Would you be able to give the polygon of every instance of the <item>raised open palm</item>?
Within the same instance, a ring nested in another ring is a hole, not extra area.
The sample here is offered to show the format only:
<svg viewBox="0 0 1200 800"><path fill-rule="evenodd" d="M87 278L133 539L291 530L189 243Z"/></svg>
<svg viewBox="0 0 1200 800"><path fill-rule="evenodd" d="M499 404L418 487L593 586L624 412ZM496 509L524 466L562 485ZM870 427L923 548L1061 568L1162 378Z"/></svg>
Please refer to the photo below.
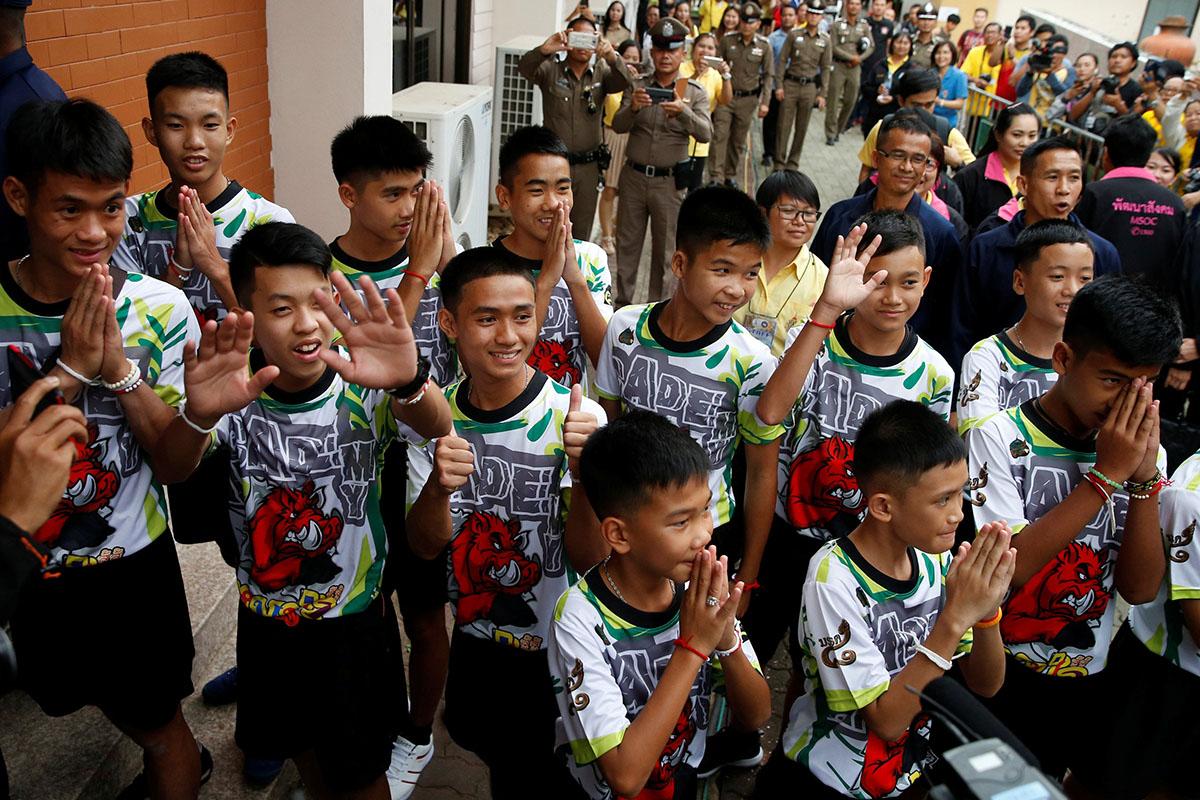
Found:
<svg viewBox="0 0 1200 800"><path fill-rule="evenodd" d="M317 289L313 297L342 336L341 342L350 352L349 362L337 352L327 349L320 350L320 358L347 381L367 388L390 389L401 387L411 381L417 373L418 354L414 337L404 314L404 309L396 290L386 290L387 304L374 283L368 276L360 276L359 285L363 296L362 300L348 279L341 272L334 272L332 280L346 311L326 292Z"/></svg>
<svg viewBox="0 0 1200 800"><path fill-rule="evenodd" d="M867 268L871 259L881 242L881 237L877 236L858 254L858 248L867 230L865 223L854 226L846 237L838 237L820 301L836 308L839 312L856 307L870 296L886 277L886 270L880 270L867 278Z"/></svg>
<svg viewBox="0 0 1200 800"><path fill-rule="evenodd" d="M206 427L216 422L222 415L239 410L255 400L279 374L278 366L267 366L250 375L248 369L248 354L252 338L254 322L252 313L232 311L220 323L210 320L204 324L199 347L190 341L185 344L184 359L186 401L189 420Z"/></svg>

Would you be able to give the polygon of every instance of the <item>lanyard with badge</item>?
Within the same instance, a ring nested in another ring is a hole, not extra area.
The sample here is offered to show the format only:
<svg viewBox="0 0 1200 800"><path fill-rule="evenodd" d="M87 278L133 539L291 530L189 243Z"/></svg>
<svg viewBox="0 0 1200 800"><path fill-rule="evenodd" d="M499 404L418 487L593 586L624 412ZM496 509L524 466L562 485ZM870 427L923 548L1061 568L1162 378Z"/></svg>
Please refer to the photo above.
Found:
<svg viewBox="0 0 1200 800"><path fill-rule="evenodd" d="M744 318L744 326L753 337L768 347L772 349L778 324L778 315L787 307L798 288L804 281L816 257L810 252L808 260L796 283L782 303L780 303L773 314L759 314L748 310ZM791 328L799 321L794 316L786 327Z"/></svg>

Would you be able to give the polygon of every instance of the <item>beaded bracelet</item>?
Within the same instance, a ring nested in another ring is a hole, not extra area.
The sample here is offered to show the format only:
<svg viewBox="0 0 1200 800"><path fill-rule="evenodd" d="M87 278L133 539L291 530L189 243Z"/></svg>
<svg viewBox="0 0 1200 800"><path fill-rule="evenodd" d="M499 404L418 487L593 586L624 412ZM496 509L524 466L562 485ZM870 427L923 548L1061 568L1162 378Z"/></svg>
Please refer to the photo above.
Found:
<svg viewBox="0 0 1200 800"><path fill-rule="evenodd" d="M144 379L139 373L136 379L133 383L121 388L113 389L113 393L119 395L129 394L137 390L144 383Z"/></svg>
<svg viewBox="0 0 1200 800"><path fill-rule="evenodd" d="M1121 483L1114 480L1105 475L1101 472L1093 465L1089 469L1087 474L1093 476L1114 490L1119 490L1123 488Z"/></svg>
<svg viewBox="0 0 1200 800"><path fill-rule="evenodd" d="M1163 474L1157 468L1151 479L1143 482L1138 482L1131 480L1124 481L1123 488L1131 494L1137 493L1142 494L1152 490L1164 479Z"/></svg>
<svg viewBox="0 0 1200 800"><path fill-rule="evenodd" d="M1099 492L1107 503L1111 499L1112 493L1107 484L1103 483L1101 479L1094 476L1089 472L1084 475L1085 480L1094 488Z"/></svg>
<svg viewBox="0 0 1200 800"><path fill-rule="evenodd" d="M181 281L186 283L195 270L195 267L183 267L172 257L168 265L168 271L180 279Z"/></svg>
<svg viewBox="0 0 1200 800"><path fill-rule="evenodd" d="M674 639L674 645L678 647L682 648L698 657L703 661L707 662L709 657L694 647L690 645L689 641L681 637Z"/></svg>
<svg viewBox="0 0 1200 800"><path fill-rule="evenodd" d="M142 381L141 371L137 363L127 358L129 369L124 377L120 380L114 383L102 382L103 387L107 390L119 394L124 394L136 389L138 384Z"/></svg>
<svg viewBox="0 0 1200 800"><path fill-rule="evenodd" d="M1153 498L1157 495L1165 488L1172 485L1172 481L1164 477L1160 476L1160 478L1154 485L1144 492L1138 492L1130 491L1129 495L1132 500L1145 500Z"/></svg>

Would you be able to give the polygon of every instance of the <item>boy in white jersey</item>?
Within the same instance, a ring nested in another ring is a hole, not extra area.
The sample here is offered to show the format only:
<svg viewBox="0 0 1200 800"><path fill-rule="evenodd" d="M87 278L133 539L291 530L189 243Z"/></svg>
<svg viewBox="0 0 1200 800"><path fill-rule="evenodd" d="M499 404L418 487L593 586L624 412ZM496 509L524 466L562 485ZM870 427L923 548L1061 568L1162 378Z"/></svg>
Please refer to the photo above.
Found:
<svg viewBox="0 0 1200 800"><path fill-rule="evenodd" d="M247 229L267 221L294 221L289 212L225 176L222 163L238 127L229 107L228 76L219 62L201 51L172 54L154 63L145 76L150 115L142 120L143 133L160 154L171 180L166 187L126 199L126 228L112 261L127 271L150 275L181 288L200 319L220 319L236 302L229 279L228 260L230 248Z"/></svg>
<svg viewBox="0 0 1200 800"><path fill-rule="evenodd" d="M529 270L490 246L459 253L442 272L442 328L454 342L469 377L446 388L455 430L420 452L433 471L410 512L406 531L417 555L442 562L455 615L445 702L445 726L456 742L479 755L489 767L492 797L569 797L579 791L554 753L554 722L558 716L544 648L555 603L577 575L599 562L607 550L585 493L570 491L581 447L604 415L599 406L582 396L581 387L567 388L526 364L537 337L534 280Z"/></svg>
<svg viewBox="0 0 1200 800"><path fill-rule="evenodd" d="M350 313L344 313L330 295L330 251L317 234L295 223L266 223L247 232L231 251L231 281L244 312L233 312L219 325L208 321L198 351L190 348L185 370L189 394L185 420L198 431L215 430L214 441L229 448L235 501L230 507L239 548L238 699L236 739L242 750L269 759L294 759L310 791L336 797L389 798L387 770L405 696L395 672L402 669L399 633L389 600L380 592L388 540L379 505L384 451L394 437L427 438L449 431L449 409L419 356L397 293L387 290L388 305L369 279L360 278L361 301L346 277L334 272L332 284ZM330 349L337 328L339 350Z"/></svg>
<svg viewBox="0 0 1200 800"><path fill-rule="evenodd" d="M359 116L335 136L331 145L331 161L340 199L350 214L348 231L331 241L332 268L356 282L364 274L382 291L395 289L403 302L419 351L430 362L432 381L445 387L457 377L457 365L450 343L438 325L440 271L455 252L448 210L437 184L424 177L433 156L408 126L390 116ZM444 566L416 557L409 546L404 522L408 504L424 483L426 474L410 474L406 445L402 441L385 453L381 507L389 539L388 565L383 578L386 597L395 592L411 648L408 664L409 704L401 709L400 730L388 775L394 800L409 797L422 771L433 757L432 725L444 687L449 654ZM396 678L403 683L405 676L401 668Z"/></svg>
<svg viewBox="0 0 1200 800"><path fill-rule="evenodd" d="M795 577L825 541L843 536L856 527L868 507L854 468L854 445L860 427L871 412L898 398L919 402L949 421L953 375L946 361L908 326L908 320L917 312L932 268L926 265L924 236L917 218L899 212L887 211L867 213L839 244L825 286L807 324L790 330L787 351L759 400L759 412L765 422L792 421L780 447L775 486L774 517L758 594L745 623L757 651L773 653L785 633L794 629L803 589ZM793 667L797 667L797 642L789 636Z"/></svg>
<svg viewBox="0 0 1200 800"><path fill-rule="evenodd" d="M848 536L825 543L808 566L799 621L803 659L795 668L806 690L791 706L779 748L759 777L755 797L880 798L897 796L911 788L934 757L929 745L930 723L915 692L946 674L955 658L967 686L977 694L994 695L1005 679L1004 653L998 629L999 605L1009 586L1016 558L1006 524L985 525L974 544L963 544L952 562L950 552L962 515L962 491L967 478L966 447L942 417L918 402L896 401L870 414L859 429L855 464L868 515Z"/></svg>
<svg viewBox="0 0 1200 800"><path fill-rule="evenodd" d="M1194 798L1197 794L1195 759L1200 749L1200 729L1195 718L1200 702L1200 539L1195 532L1200 520L1200 454L1193 454L1172 474L1172 484L1160 493L1160 520L1166 539L1168 558L1166 576L1154 601L1131 607L1128 626L1120 631L1113 643L1108 671L1120 694L1112 721L1109 751L1098 756L1107 762L1101 778L1107 797L1132 800L1152 796Z"/></svg>
<svg viewBox="0 0 1200 800"><path fill-rule="evenodd" d="M612 314L611 280L605 251L596 244L572 238L570 215L572 200L571 168L567 146L555 133L541 126L531 126L514 131L500 150L496 194L500 207L512 214L513 232L496 240L493 244L532 271L537 281L538 304L537 314L542 327L528 363L564 385L585 384L585 370L596 365L609 318Z"/></svg>
<svg viewBox="0 0 1200 800"><path fill-rule="evenodd" d="M68 488L58 509L33 535L49 552L53 580L37 580L24 592L13 619L23 687L49 715L60 716L94 705L144 750L145 773L133 791L159 798L196 797L203 772L197 745L180 710L180 700L192 692L193 643L184 588L168 523L162 484L183 478L191 468L177 459L188 442L201 447L201 437L174 421L183 392L184 342L200 333L183 293L160 281L107 266L125 223L124 202L133 163L132 148L122 127L109 113L87 100L28 103L14 116L6 133L11 173L3 182L5 199L28 227L30 254L0 268L0 346L16 345L57 379L65 400L81 408L88 421L89 438L79 445ZM0 373L0 417L9 414L10 377ZM210 774L213 763L205 750L203 771Z"/></svg>
<svg viewBox="0 0 1200 800"><path fill-rule="evenodd" d="M1051 360L1055 343L1060 342L1070 302L1079 289L1093 278L1094 270L1094 252L1090 237L1082 227L1068 220L1048 219L1034 223L1023 230L1016 240L1014 256L1013 289L1016 294L1025 298L1026 311L1015 325L976 344L963 358L956 423L960 432L965 434L993 414L1020 404L1044 393L1057 379Z"/></svg>
<svg viewBox="0 0 1200 800"><path fill-rule="evenodd" d="M1152 384L1162 365L1175 359L1181 340L1178 310L1153 290L1122 276L1103 276L1079 290L1070 305L1061 342L1055 345L1052 361L1059 378L1044 395L992 416L973 430L969 438L972 497L977 527L998 519L1011 525L1018 554L1013 591L1006 601L1001 631L1008 654L1008 677L993 710L1038 757L1046 773L1056 777L1071 769L1071 782L1097 792L1103 787L1095 775L1100 759L1091 736L1064 736L1056 722L1069 718L1077 731L1110 730L1112 693L1104 672L1116 613L1115 590L1130 604L1150 602L1158 591L1166 566L1157 508L1166 456L1160 447L1158 402L1152 399Z"/></svg>
<svg viewBox="0 0 1200 800"><path fill-rule="evenodd" d="M689 434L653 412L634 410L595 432L581 457L581 478L612 553L559 599L550 633L550 668L558 686L559 748L589 798L638 797L693 798L696 794L696 770L705 750L713 684L722 683L735 726L753 732L770 716L770 694L751 646L744 642L735 614L745 584L728 581L727 558L708 545L712 530L707 454Z"/></svg>

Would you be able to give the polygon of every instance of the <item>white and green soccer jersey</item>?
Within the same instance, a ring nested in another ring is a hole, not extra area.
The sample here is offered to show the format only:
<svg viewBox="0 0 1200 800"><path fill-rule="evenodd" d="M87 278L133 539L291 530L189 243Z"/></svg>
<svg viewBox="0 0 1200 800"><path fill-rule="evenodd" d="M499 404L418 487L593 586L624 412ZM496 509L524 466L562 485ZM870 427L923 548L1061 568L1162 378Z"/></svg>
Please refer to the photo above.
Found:
<svg viewBox="0 0 1200 800"><path fill-rule="evenodd" d="M945 359L909 328L900 349L892 356L872 356L861 351L852 343L843 315L819 351L793 410L781 445L778 465L776 514L803 535L824 541L853 531L865 511L865 501L853 470L854 442L861 426L870 413L895 400L909 400L923 404L949 421L954 376ZM789 330L786 347L790 347L804 327L798 326Z"/></svg>
<svg viewBox="0 0 1200 800"><path fill-rule="evenodd" d="M1056 382L1057 376L1050 359L1039 358L1024 351L1011 340L1006 330L979 342L965 355L962 364L958 402L958 429L961 434L976 427L991 415L1016 406L1043 394Z"/></svg>
<svg viewBox="0 0 1200 800"><path fill-rule="evenodd" d="M710 462L709 487L713 494L712 512L714 528L731 520L735 505L732 483L732 458L740 441L762 445L776 440L784 431L781 425L765 425L757 415L758 400L777 363L770 350L734 320L715 327L701 339L688 342L674 342L663 333L657 322L667 302L627 306L614 313L604 339L595 383L601 398L620 401L624 407L656 412L688 432L704 449Z"/></svg>
<svg viewBox="0 0 1200 800"><path fill-rule="evenodd" d="M1200 518L1200 454L1195 454L1178 467L1172 478L1173 484L1160 494L1160 519L1168 550L1168 567L1164 582L1155 600L1150 603L1132 606L1129 617L1132 631L1148 648L1187 672L1200 677L1200 648L1184 621L1179 601L1200 601L1200 538L1195 534Z"/></svg>
<svg viewBox="0 0 1200 800"><path fill-rule="evenodd" d="M65 495L50 518L34 535L51 552L55 566L86 566L133 555L167 531L167 505L163 488L154 477L147 456L134 435L117 396L99 387L85 387L76 403L88 420L88 443L78 444ZM177 407L184 393L183 352L186 340L200 341L199 326L180 290L155 279L114 269L114 283L121 283L115 302L116 317L124 342L125 355L137 364L146 382L166 404ZM70 302L47 304L32 299L16 284L8 268L0 268L0 346L17 345L37 364L52 366L60 351L62 317ZM12 403L6 362L0 364L0 408Z"/></svg>
<svg viewBox="0 0 1200 800"><path fill-rule="evenodd" d="M1006 650L1025 666L1043 674L1065 677L1087 676L1101 672L1106 666L1114 621L1114 573L1122 541L1129 498L1123 490L1113 494L1114 515L1105 504L1079 532L1075 539L1021 586L1013 590L1005 602L1000 627ZM1095 462L1095 441L1072 438L1046 417L1035 400L993 415L974 429L968 439L971 482L969 490L976 528L993 521L1006 521L1017 536L1067 497ZM1165 471L1165 452L1160 448L1159 467Z"/></svg>
<svg viewBox="0 0 1200 800"><path fill-rule="evenodd" d="M440 291L440 273L435 273L424 288L412 329L419 351L430 361L430 376L436 384L443 387L462 377L454 349L438 324L439 311L442 307ZM367 274L382 292L391 289L398 291L409 263L407 245L390 258L380 262L368 262L352 257L343 250L336 239L329 244L332 255L332 268L344 274L356 287L359 276Z"/></svg>
<svg viewBox="0 0 1200 800"><path fill-rule="evenodd" d="M824 544L810 562L803 590L798 636L801 644L804 693L794 702L781 739L786 756L806 766L821 782L846 796L865 799L896 796L912 785L933 757L929 747L929 718L920 715L900 739L889 743L869 730L861 711L889 690L891 680L909 663L932 630L945 602L944 585L951 554L932 555L909 548L912 577L904 582L886 575L867 562L847 537ZM969 629L958 646L959 655L970 651L973 632Z"/></svg>
<svg viewBox="0 0 1200 800"><path fill-rule="evenodd" d="M551 295L546 317L527 363L564 385L571 386L577 383L586 386L585 377L589 360L583 342L577 313L565 279L560 278ZM577 264L585 277L590 295L606 321L613 316L610 272L605 251L594 243L574 239ZM505 247L501 238L492 244L528 266L536 277L540 271L541 261L519 257Z"/></svg>
<svg viewBox="0 0 1200 800"><path fill-rule="evenodd" d="M112 256L113 263L128 271L164 279L175 250L178 210L169 206L166 197L169 187L129 197L125 200L126 224L122 238ZM272 221L295 222L287 210L244 188L235 181L230 181L225 190L206 206L215 224L217 249L227 262L233 246L248 229L263 223ZM184 282L183 292L200 319L222 319L226 311L215 289L201 271L197 270Z"/></svg>
<svg viewBox="0 0 1200 800"><path fill-rule="evenodd" d="M622 743L625 731L646 706L675 649L674 641L679 635L679 609L685 587L679 585L671 607L661 612L646 612L630 607L610 591L595 568L559 599L550 630L549 663L560 711L556 745L563 752L571 771L590 799L607 800L617 797L604 778L598 763L599 758ZM704 754L713 685L722 680L721 665L709 662L700 669L687 700L647 782L646 796L675 798L674 776L681 765L698 766ZM752 646L743 638L742 648L756 669L760 669Z"/></svg>
<svg viewBox="0 0 1200 800"><path fill-rule="evenodd" d="M474 455L474 471L466 484L451 495L450 504L453 531L447 558L448 587L457 626L465 634L530 651L544 650L555 603L573 579L565 552L565 527L571 482L563 441L563 427L570 403L570 389L535 371L525 391L503 408L483 411L471 404L469 378L445 388L456 434L469 442ZM410 461L422 459L424 475L431 472L435 443L430 441L424 448L410 448ZM582 411L595 414L601 426L606 422L603 408L584 397Z"/></svg>
<svg viewBox="0 0 1200 800"><path fill-rule="evenodd" d="M215 435L217 442L230 448L231 480L237 502L231 509L231 523L239 544L237 572L241 602L252 612L293 623L303 619L331 618L364 610L377 595L387 552L387 538L379 506L383 452L398 432L387 393L346 383L330 368L316 385L293 395L270 388L250 405L221 419Z"/></svg>

